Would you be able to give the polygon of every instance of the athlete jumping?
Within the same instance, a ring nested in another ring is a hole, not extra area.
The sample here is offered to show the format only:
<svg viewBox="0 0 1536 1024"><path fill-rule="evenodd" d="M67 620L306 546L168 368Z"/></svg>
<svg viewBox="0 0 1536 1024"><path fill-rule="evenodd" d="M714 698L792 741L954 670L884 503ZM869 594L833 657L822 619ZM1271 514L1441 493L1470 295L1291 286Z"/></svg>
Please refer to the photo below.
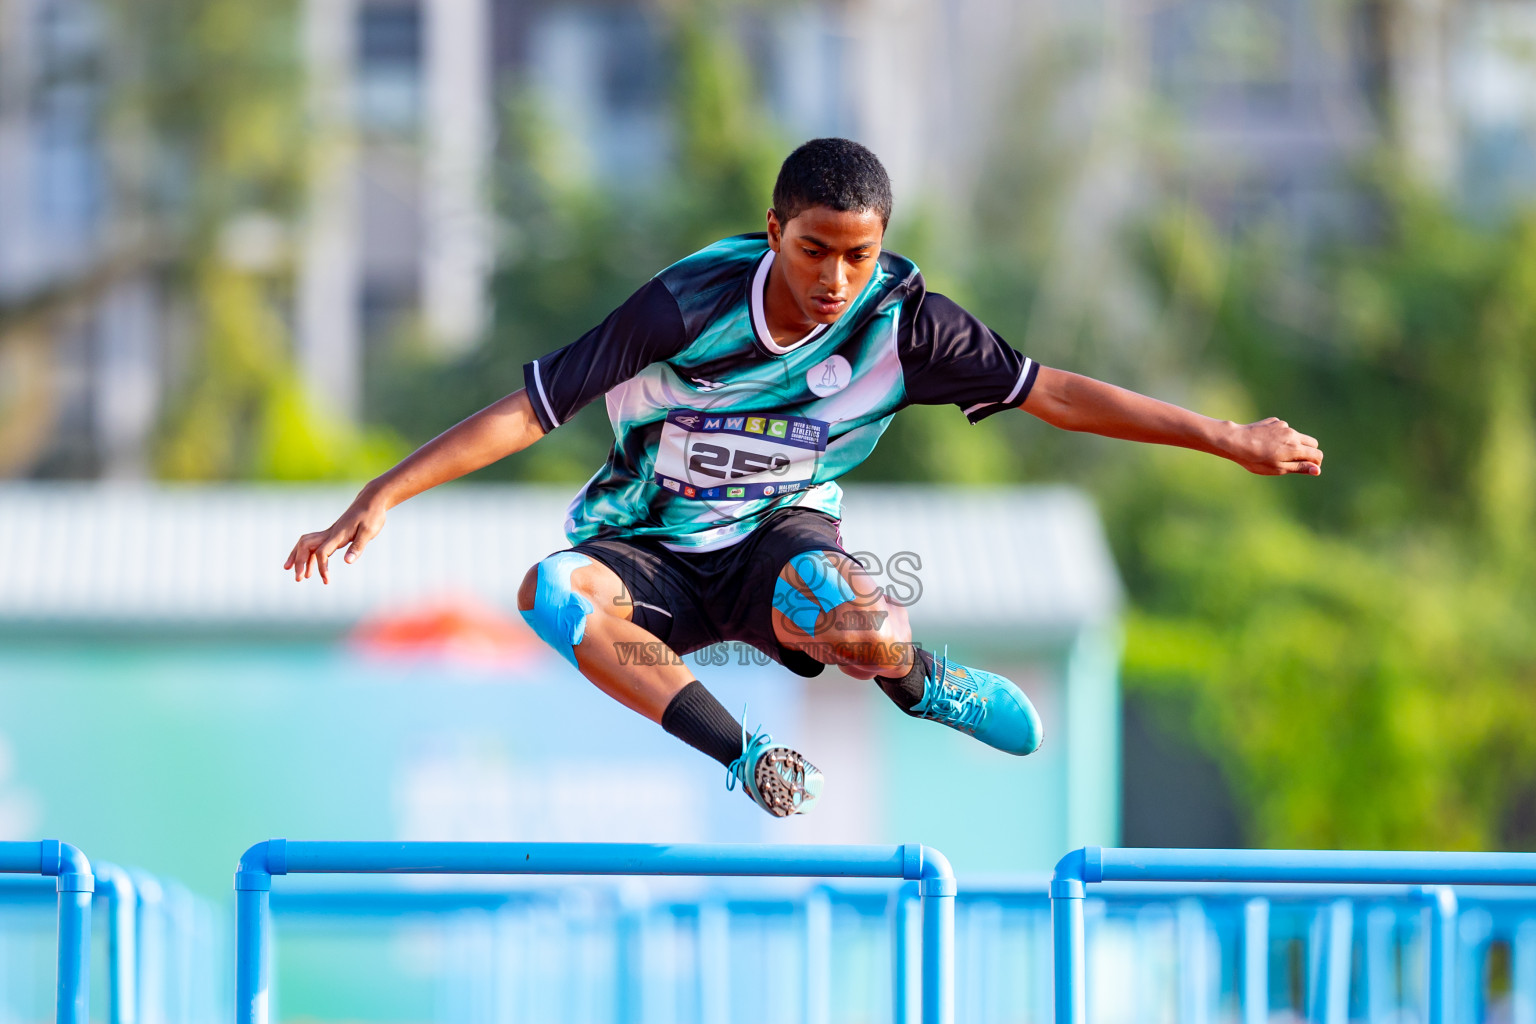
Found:
<svg viewBox="0 0 1536 1024"><path fill-rule="evenodd" d="M805 757L760 730L751 735L692 674L679 656L725 640L745 642L805 677L832 663L854 679L872 679L906 714L947 725L1011 755L1028 755L1041 744L1042 723L1024 692L1000 675L960 665L913 642L903 605L887 598L841 544L841 476L866 458L895 413L910 404L955 404L972 423L1017 407L1061 429L1203 450L1260 474L1321 473L1319 442L1273 417L1245 425L1214 419L1083 376L1039 366L951 300L927 289L915 264L881 246L893 205L888 176L873 152L849 140L825 138L799 146L779 170L764 232L724 238L660 272L581 339L523 366L525 386L441 434L366 486L332 527L300 537L284 565L298 579L329 578L329 557L345 545L348 564L357 560L399 502L528 447L601 395L617 438L607 460L573 499L565 526L572 545L529 568L518 595L519 610L535 632L604 692L727 767L727 780L776 817L808 811L823 789L823 776ZM635 656L669 648L678 658Z"/></svg>

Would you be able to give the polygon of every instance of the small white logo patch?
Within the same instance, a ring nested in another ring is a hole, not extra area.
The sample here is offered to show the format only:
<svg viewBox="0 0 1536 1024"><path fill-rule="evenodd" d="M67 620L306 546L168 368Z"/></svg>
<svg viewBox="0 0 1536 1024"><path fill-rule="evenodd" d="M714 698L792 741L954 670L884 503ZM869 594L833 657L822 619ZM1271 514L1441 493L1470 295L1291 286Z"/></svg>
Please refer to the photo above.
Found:
<svg viewBox="0 0 1536 1024"><path fill-rule="evenodd" d="M819 397L827 397L841 390L851 383L852 372L850 363L841 355L834 355L807 370L806 378L809 389Z"/></svg>

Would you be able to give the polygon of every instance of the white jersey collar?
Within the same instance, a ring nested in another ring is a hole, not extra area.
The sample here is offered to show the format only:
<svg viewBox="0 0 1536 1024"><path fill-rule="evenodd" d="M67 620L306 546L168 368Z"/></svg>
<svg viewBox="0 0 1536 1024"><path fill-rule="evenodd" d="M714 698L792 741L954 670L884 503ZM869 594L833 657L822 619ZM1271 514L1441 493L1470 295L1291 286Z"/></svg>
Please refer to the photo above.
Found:
<svg viewBox="0 0 1536 1024"><path fill-rule="evenodd" d="M768 328L764 308L764 297L769 271L775 258L775 253L770 247L760 262L755 272L750 291L750 315L756 339L760 347L768 354L774 356L787 354L821 335L829 325L819 324L799 340L787 346L775 342Z"/></svg>

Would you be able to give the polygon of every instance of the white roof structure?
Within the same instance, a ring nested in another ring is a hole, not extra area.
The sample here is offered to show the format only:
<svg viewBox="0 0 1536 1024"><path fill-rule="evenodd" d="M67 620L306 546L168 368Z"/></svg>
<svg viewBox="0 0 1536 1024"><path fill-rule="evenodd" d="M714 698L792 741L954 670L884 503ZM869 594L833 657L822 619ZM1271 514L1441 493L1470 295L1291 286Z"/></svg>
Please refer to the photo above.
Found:
<svg viewBox="0 0 1536 1024"><path fill-rule="evenodd" d="M544 555L568 546L561 530L572 486L462 484L422 495L391 511L386 529L354 566L333 558L330 586L314 578L299 585L280 567L299 534L329 525L355 494L352 488L262 485L193 486L11 483L0 485L0 627L39 625L343 629L367 615L449 595L470 595L511 611L524 571ZM873 553L882 563L905 551L901 572L920 581L922 594L910 613L915 625L1064 631L1113 618L1120 604L1120 585L1096 512L1083 493L1063 487L954 488L849 485L842 538L850 551ZM896 577L877 575L877 583L898 583Z"/></svg>

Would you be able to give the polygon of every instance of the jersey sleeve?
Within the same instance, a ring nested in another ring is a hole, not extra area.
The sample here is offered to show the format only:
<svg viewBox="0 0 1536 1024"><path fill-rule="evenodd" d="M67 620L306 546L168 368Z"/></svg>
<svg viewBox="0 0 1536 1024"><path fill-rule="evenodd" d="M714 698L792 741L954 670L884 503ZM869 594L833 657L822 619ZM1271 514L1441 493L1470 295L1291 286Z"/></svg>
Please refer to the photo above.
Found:
<svg viewBox="0 0 1536 1024"><path fill-rule="evenodd" d="M677 300L660 280L652 279L610 314L603 322L563 348L523 365L525 387L538 420L546 433L568 420L587 403L634 376L650 364L673 356L685 349L688 339Z"/></svg>
<svg viewBox="0 0 1536 1024"><path fill-rule="evenodd" d="M973 424L997 412L1021 406L1029 394L1039 368L1036 362L1013 349L997 334L954 301L936 292L923 292L919 297L901 351L907 401L912 404L956 404Z"/></svg>

